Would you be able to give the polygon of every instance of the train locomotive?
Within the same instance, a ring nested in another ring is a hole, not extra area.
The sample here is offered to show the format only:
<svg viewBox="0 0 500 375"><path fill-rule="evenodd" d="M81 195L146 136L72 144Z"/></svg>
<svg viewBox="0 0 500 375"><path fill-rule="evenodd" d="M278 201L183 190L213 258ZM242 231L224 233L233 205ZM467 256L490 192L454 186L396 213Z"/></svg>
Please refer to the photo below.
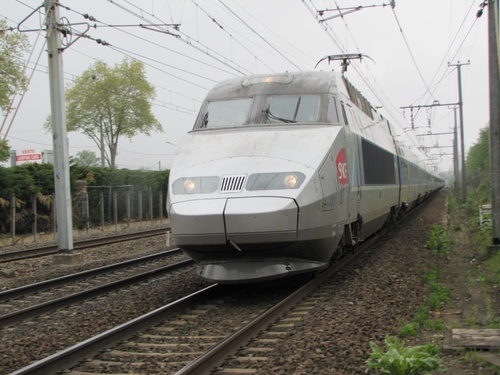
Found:
<svg viewBox="0 0 500 375"><path fill-rule="evenodd" d="M427 169L416 147L410 147L397 136L391 123L382 117L350 82L341 73L312 71L248 76L231 79L217 84L208 94L202 105L194 126L178 147L170 172L167 205L174 243L196 262L198 276L220 283L240 283L261 281L301 273L318 272L327 267L330 262L383 227L442 187L444 181Z"/></svg>

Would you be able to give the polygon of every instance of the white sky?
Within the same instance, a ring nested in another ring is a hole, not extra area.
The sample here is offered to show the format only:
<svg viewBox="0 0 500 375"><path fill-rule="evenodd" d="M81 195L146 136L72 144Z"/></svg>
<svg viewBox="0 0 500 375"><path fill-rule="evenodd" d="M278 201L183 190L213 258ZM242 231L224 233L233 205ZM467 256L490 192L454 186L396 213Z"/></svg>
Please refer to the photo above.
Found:
<svg viewBox="0 0 500 375"><path fill-rule="evenodd" d="M145 63L149 81L156 86L157 96L152 110L164 128L164 133L122 139L118 146L117 164L119 168L141 168L156 169L169 167L177 144L192 127L200 104L210 88L221 80L245 74L303 70L314 70L317 62L326 55L345 53L362 53L372 58L352 63L345 76L376 106L392 106L391 113L381 112L387 116L398 117L402 106L431 104L435 101L445 104L458 102L457 70L447 64L471 63L462 67L462 86L464 107L465 149L476 143L481 128L487 126L489 118L488 87L487 12L480 18L475 17L483 0L397 0L394 10L379 0L143 0L61 0L61 15L75 32L82 32L90 26L85 36L74 42L63 54L64 74L67 85L98 59L112 66L127 57L134 57ZM16 99L15 106L19 107L7 137L12 149L52 149L52 136L44 132L43 125L50 111L47 53L43 48L44 32L27 32L34 50L26 73L30 77L37 57L42 54L22 104ZM20 24L36 7L43 4L43 0L1 0L0 15L11 26L23 31L40 29L43 22L43 8ZM454 125L453 110L447 106L419 110L414 123L416 134L452 132ZM452 154L452 135L418 137L423 144L432 148L430 154ZM98 147L82 134L68 132L70 156L87 149L99 155ZM317 10L334 9L338 7L346 12L343 16L319 24L318 19L340 14L331 10L318 16ZM436 163L442 171L452 168L452 156L436 156ZM340 70L338 62L318 64L317 70ZM139 27L153 24L180 24L178 31L171 27ZM406 130L410 131L410 111L406 110ZM348 14L345 8L363 6L361 10ZM2 132L2 139L13 117L11 113ZM112 46L97 44L97 39L104 40ZM94 17L96 21L85 19L84 14ZM150 29L167 31L179 37Z"/></svg>

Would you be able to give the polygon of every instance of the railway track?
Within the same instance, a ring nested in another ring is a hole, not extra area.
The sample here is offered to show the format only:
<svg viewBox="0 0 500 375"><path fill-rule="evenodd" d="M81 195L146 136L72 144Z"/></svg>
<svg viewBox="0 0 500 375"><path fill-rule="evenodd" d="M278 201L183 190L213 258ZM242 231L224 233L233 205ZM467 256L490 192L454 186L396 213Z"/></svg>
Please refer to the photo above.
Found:
<svg viewBox="0 0 500 375"><path fill-rule="evenodd" d="M122 234L94 239L82 240L74 243L74 250L81 250L86 248L90 248L108 245L121 242L157 236L161 235L165 235L169 228L160 228L162 229L143 230L145 231ZM8 262L39 257L56 254L58 253L58 245L50 245L24 250L0 253L0 263L4 263Z"/></svg>
<svg viewBox="0 0 500 375"><path fill-rule="evenodd" d="M304 299L341 269L361 256L377 238L365 242L354 254L349 254L317 277L304 283L305 277L298 277L295 282L302 280L301 284L282 286L271 293L262 293L262 286L253 286L246 288L226 286L215 284L75 345L17 371L11 374L43 374L61 371L72 375L83 374L122 373L137 372L142 373L199 374L231 372L252 373L251 362L265 360L265 354L281 343L287 332L320 301L318 295L326 292L320 290L307 299Z"/></svg>
<svg viewBox="0 0 500 375"><path fill-rule="evenodd" d="M51 311L114 291L166 273L172 272L178 269L192 265L194 262L182 256L180 249L174 249L114 264L24 286L0 292L0 327L21 322L22 321Z"/></svg>
<svg viewBox="0 0 500 375"><path fill-rule="evenodd" d="M257 286L254 290L238 286L240 294L230 295L230 287L213 285L88 339L16 371L11 374L42 374L63 371L70 374L115 373L160 373L193 374L258 373L258 362L266 361L276 348L286 343L287 335L319 304L329 296L339 292L335 274L339 270L352 264L363 254L369 253L368 249L385 231L367 241L353 254L349 254L315 279L298 288L291 294L278 297L273 293L269 293L269 286ZM356 275L357 264L345 272L350 275ZM272 288L277 283L271 283ZM270 301L274 298L280 301Z"/></svg>

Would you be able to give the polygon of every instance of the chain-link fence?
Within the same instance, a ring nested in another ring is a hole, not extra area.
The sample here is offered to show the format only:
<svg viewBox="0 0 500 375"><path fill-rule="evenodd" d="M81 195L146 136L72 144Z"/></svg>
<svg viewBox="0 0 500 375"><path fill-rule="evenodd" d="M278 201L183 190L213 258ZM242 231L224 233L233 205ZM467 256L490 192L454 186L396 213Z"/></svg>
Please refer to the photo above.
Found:
<svg viewBox="0 0 500 375"><path fill-rule="evenodd" d="M87 186L81 182L73 194L73 225L74 229L104 228L105 226L146 222L153 224L162 224L166 216L166 191L154 191L150 188L139 188L132 185L108 186ZM38 194L28 202L21 201L13 195L9 202L3 202L0 212L3 217L1 221L3 225L2 232L11 237L14 243L17 236L31 234L37 239L37 234L51 232L55 234L57 230L57 221L53 195L46 196Z"/></svg>

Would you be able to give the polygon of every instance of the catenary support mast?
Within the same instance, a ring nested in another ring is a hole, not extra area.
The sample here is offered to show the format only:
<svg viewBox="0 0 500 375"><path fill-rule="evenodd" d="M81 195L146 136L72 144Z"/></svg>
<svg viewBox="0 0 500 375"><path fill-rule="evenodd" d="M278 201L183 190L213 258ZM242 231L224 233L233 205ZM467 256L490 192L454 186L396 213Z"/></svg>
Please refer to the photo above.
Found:
<svg viewBox="0 0 500 375"><path fill-rule="evenodd" d="M58 233L58 243L59 253L73 254L72 208L70 189L69 166L69 156L67 140L66 119L64 95L64 87L61 40L61 36L58 29L59 19L59 15L58 0L45 0L46 21L49 70L52 128L53 136L54 158L55 199Z"/></svg>
<svg viewBox="0 0 500 375"><path fill-rule="evenodd" d="M498 12L499 14L499 0L488 0L488 7L489 70L489 76L490 86L489 90L490 110L490 160L491 178L492 200L492 243L488 248L492 250L500 250L500 91L500 82L499 31Z"/></svg>

